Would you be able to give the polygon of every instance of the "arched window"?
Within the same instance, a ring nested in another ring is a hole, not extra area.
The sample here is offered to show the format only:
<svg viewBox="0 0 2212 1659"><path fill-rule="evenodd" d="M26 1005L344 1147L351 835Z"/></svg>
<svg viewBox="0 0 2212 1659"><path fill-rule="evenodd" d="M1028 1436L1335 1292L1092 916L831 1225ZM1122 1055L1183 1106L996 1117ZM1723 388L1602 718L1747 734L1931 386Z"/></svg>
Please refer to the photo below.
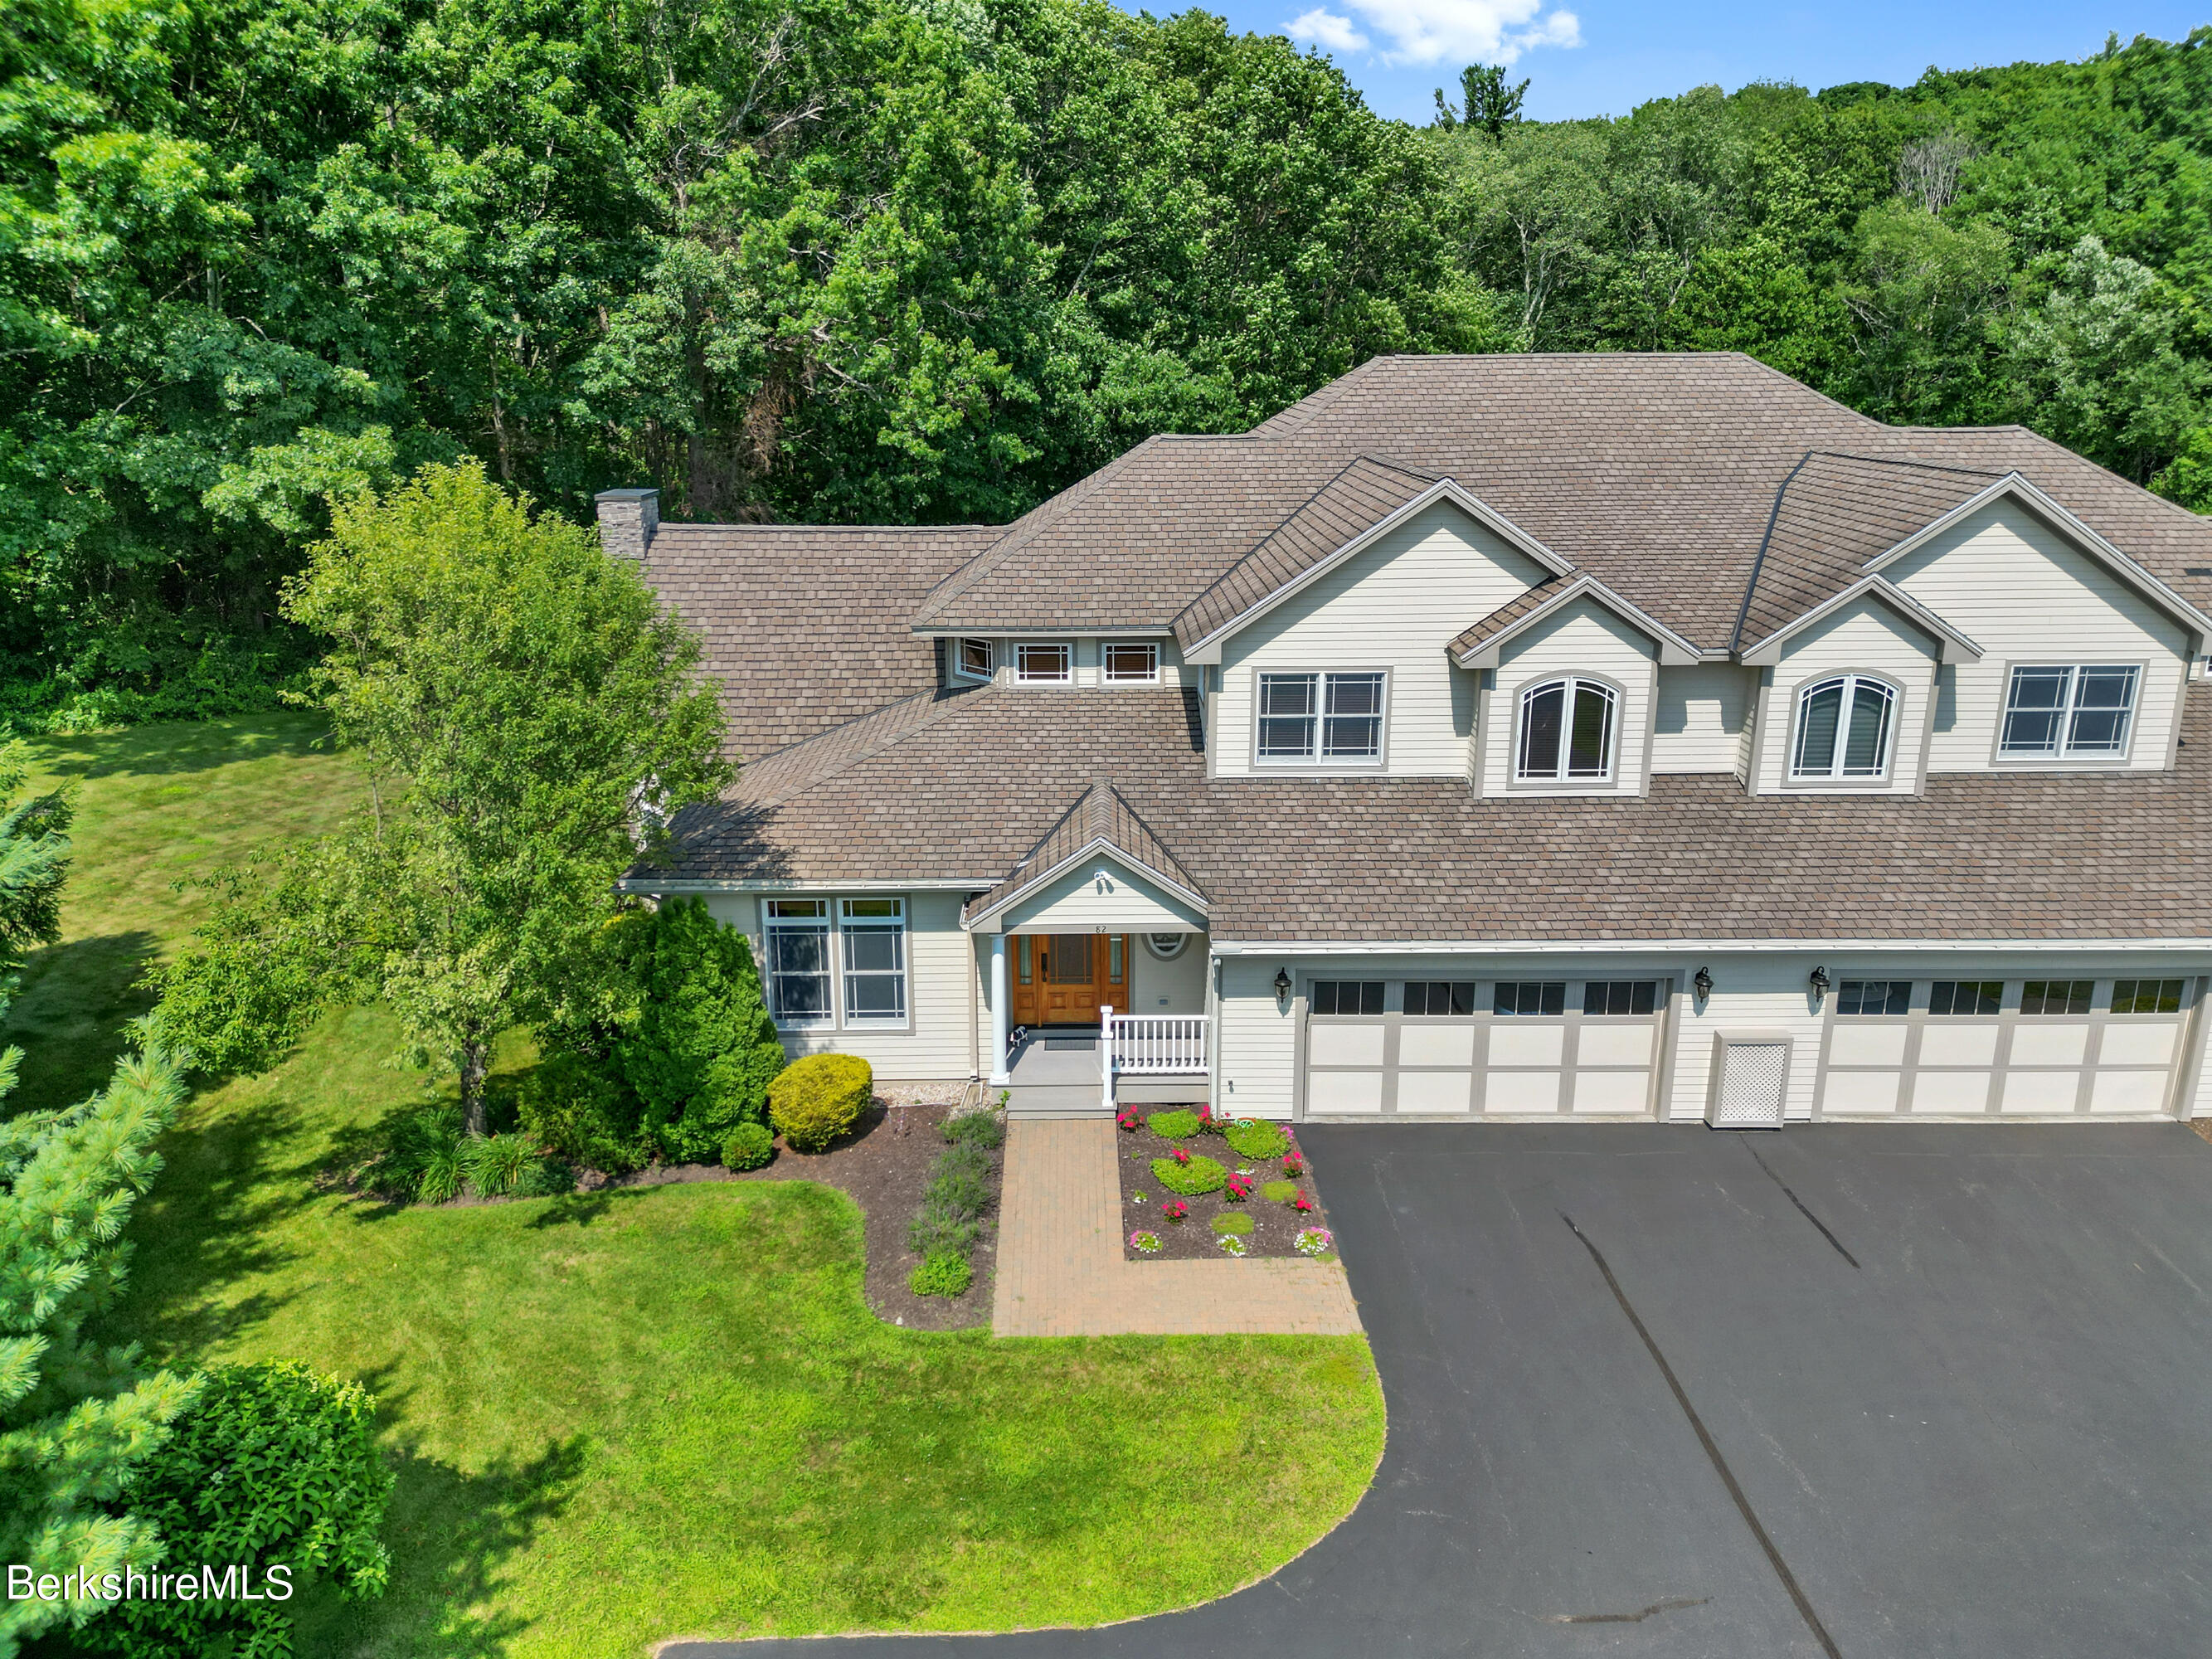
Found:
<svg viewBox="0 0 2212 1659"><path fill-rule="evenodd" d="M1790 775L1796 779L1861 780L1882 778L1887 774L1896 692L1885 682L1854 675L1844 675L1820 681L1805 689L1799 696L1797 731Z"/></svg>
<svg viewBox="0 0 2212 1659"><path fill-rule="evenodd" d="M1617 693L1603 683L1571 677L1540 684L1522 694L1516 777L1523 781L1591 782L1608 781L1613 775Z"/></svg>

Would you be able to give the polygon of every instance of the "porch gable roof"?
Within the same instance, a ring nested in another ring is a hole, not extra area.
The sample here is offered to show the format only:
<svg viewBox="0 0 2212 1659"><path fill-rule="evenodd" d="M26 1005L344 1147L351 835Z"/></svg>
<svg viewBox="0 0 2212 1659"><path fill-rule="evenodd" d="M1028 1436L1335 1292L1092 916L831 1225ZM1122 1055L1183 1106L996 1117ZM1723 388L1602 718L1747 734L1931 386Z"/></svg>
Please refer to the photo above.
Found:
<svg viewBox="0 0 2212 1659"><path fill-rule="evenodd" d="M1097 780L999 884L972 900L963 908L962 926L972 932L999 918L1026 896L1039 890L1062 873L1094 855L1109 856L1141 877L1161 884L1173 896L1203 917L1209 903L1201 887L1109 781Z"/></svg>

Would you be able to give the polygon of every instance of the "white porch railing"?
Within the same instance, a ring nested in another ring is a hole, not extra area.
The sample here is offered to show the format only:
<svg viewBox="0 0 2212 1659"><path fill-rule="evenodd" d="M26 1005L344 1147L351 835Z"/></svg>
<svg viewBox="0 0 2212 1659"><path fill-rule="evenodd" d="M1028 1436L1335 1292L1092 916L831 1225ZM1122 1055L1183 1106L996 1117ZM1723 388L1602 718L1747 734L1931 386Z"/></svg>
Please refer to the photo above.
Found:
<svg viewBox="0 0 2212 1659"><path fill-rule="evenodd" d="M1105 1104L1113 1109L1115 1075L1150 1075L1204 1074L1207 1070L1208 1017L1202 1015L1118 1015L1109 1007L1102 1008L1102 1079Z"/></svg>

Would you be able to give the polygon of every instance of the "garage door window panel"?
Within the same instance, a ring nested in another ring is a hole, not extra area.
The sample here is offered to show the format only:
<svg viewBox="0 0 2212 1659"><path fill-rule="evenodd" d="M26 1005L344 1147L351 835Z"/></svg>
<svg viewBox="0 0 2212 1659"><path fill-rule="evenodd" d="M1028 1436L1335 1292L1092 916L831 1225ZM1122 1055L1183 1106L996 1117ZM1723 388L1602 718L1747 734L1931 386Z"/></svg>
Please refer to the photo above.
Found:
<svg viewBox="0 0 2212 1659"><path fill-rule="evenodd" d="M2002 981L1936 981L1931 986L1929 1012L1935 1017L1996 1016L2002 1007L2003 986Z"/></svg>
<svg viewBox="0 0 2212 1659"><path fill-rule="evenodd" d="M2090 1012L2095 981L2081 980L2078 981L2028 981L2024 983L2021 1013L2030 1016L2082 1015Z"/></svg>
<svg viewBox="0 0 2212 1659"><path fill-rule="evenodd" d="M1405 987L1404 1013L1410 1018L1471 1017L1474 1012L1475 983L1472 981L1407 981Z"/></svg>
<svg viewBox="0 0 2212 1659"><path fill-rule="evenodd" d="M1352 981L1331 980L1313 981L1310 989L1310 1012L1317 1017L1376 1017L1383 1013L1385 981Z"/></svg>
<svg viewBox="0 0 2212 1659"><path fill-rule="evenodd" d="M1563 981L1498 981L1494 988L1492 1012L1498 1016L1525 1017L1554 1017L1565 1013L1566 984Z"/></svg>
<svg viewBox="0 0 2212 1659"><path fill-rule="evenodd" d="M1653 1012L1658 1000L1658 982L1655 981L1587 981L1583 988L1583 1011L1585 1016L1648 1016Z"/></svg>
<svg viewBox="0 0 2212 1659"><path fill-rule="evenodd" d="M2175 1014L2182 1011L2185 981L2181 979L2153 980L2117 981L2114 985L2111 1009L2114 1015L2143 1015Z"/></svg>
<svg viewBox="0 0 2212 1659"><path fill-rule="evenodd" d="M1837 1012L1840 1017L1901 1016L1909 1012L1911 981L1844 980L1838 986Z"/></svg>

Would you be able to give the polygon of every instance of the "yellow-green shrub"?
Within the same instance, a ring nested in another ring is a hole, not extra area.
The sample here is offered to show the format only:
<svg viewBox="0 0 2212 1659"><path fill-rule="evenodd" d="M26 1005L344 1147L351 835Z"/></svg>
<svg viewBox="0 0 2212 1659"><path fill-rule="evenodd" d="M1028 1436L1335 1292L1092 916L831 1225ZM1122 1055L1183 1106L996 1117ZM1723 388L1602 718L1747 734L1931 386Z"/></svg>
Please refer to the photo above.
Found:
<svg viewBox="0 0 2212 1659"><path fill-rule="evenodd" d="M783 1069L768 1091L771 1122L793 1151L819 1152L854 1127L872 1096L872 1069L866 1060L848 1054L826 1054L804 1057Z"/></svg>

